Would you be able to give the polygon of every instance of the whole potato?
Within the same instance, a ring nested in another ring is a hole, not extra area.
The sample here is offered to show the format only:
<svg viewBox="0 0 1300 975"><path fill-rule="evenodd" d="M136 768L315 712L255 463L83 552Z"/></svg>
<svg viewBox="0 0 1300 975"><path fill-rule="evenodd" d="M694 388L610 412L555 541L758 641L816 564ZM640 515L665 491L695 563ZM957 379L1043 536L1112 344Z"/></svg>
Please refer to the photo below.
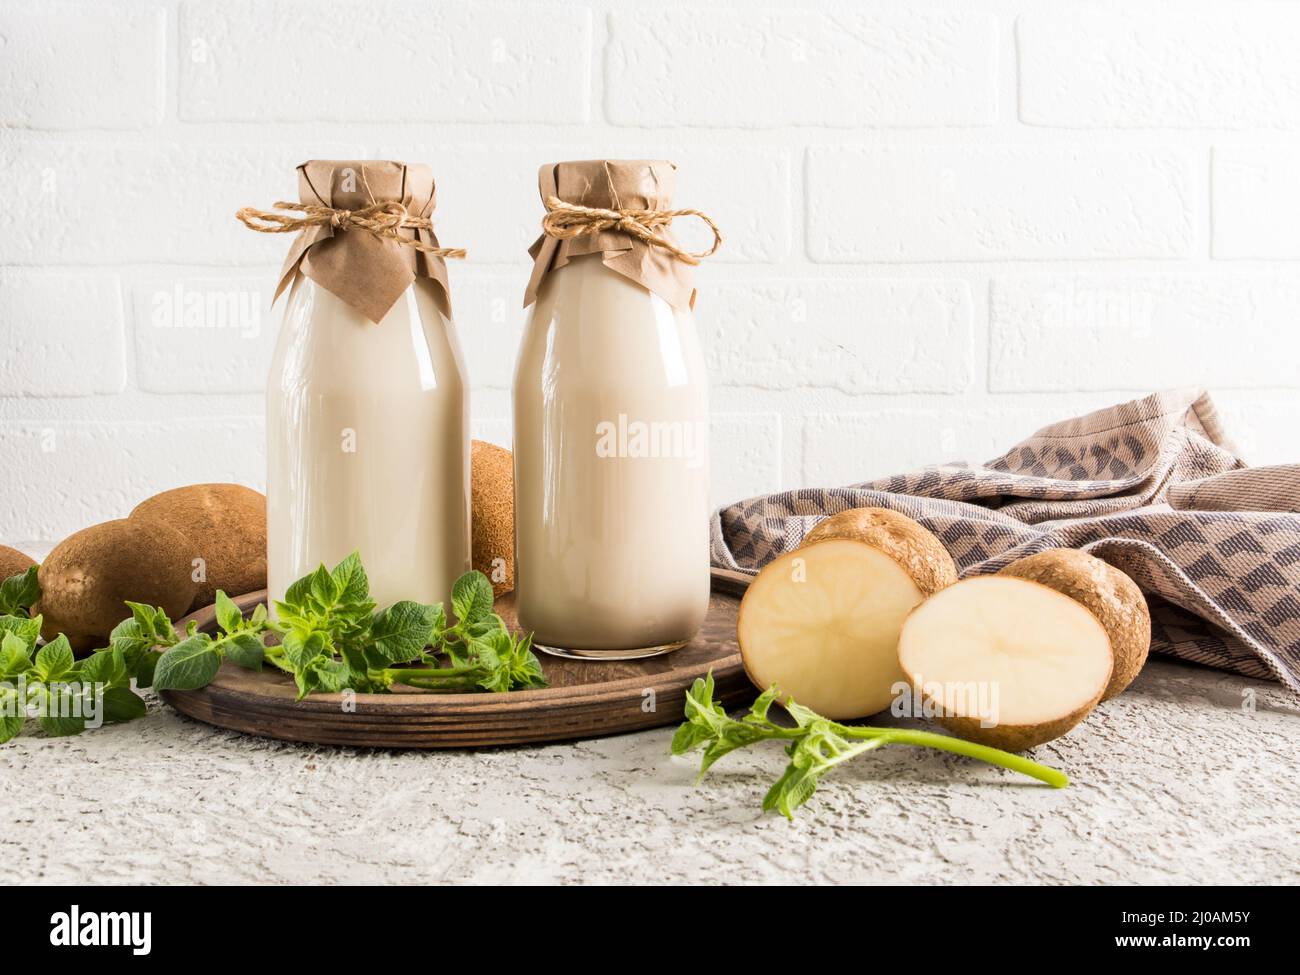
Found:
<svg viewBox="0 0 1300 975"><path fill-rule="evenodd" d="M238 484L199 484L162 492L140 503L129 515L129 520L162 523L184 536L185 576L196 578L197 590L187 609L191 611L214 603L217 588L233 596L265 588L267 543L266 499L260 492Z"/></svg>
<svg viewBox="0 0 1300 975"><path fill-rule="evenodd" d="M473 440L471 454L472 480L472 566L492 580L495 597L511 591L514 585L514 561L513 544L514 528L513 461L511 451L485 441Z"/></svg>
<svg viewBox="0 0 1300 975"><path fill-rule="evenodd" d="M32 565L36 564L34 560L22 552L8 546L0 545L0 581L23 572Z"/></svg>
<svg viewBox="0 0 1300 975"><path fill-rule="evenodd" d="M61 632L67 634L75 650L104 646L113 627L131 614L125 600L160 606L174 619L187 613L199 585L192 579L187 540L180 533L163 523L125 519L106 522L78 531L57 545L41 565L38 576L42 594L36 610L44 616L42 634L48 641Z"/></svg>

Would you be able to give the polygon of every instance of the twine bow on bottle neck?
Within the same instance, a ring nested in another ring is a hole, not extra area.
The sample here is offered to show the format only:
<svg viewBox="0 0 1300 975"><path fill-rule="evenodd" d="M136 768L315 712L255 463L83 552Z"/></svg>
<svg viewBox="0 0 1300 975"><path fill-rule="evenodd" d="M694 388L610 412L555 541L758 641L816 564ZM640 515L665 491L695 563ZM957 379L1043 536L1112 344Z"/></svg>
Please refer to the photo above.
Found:
<svg viewBox="0 0 1300 975"><path fill-rule="evenodd" d="M690 209L668 210L640 209L607 209L581 206L563 201L553 195L544 200L547 212L542 221L542 230L546 235L561 240L613 230L627 234L649 245L661 248L683 263L697 266L701 259L713 255L722 244L722 235L714 221L701 211ZM656 228L667 227L676 217L697 217L706 224L713 234L713 245L706 251L695 253L686 251L670 239L655 232Z"/></svg>
<svg viewBox="0 0 1300 975"><path fill-rule="evenodd" d="M356 211L320 205L280 202L274 203L274 209L289 213L279 213L244 206L235 215L248 228L261 233L297 233L309 227L326 225L343 230L357 229L437 257L463 259L468 253L464 248L434 247L399 233L401 229L432 230L432 222L428 218L411 215L400 201L375 202Z"/></svg>

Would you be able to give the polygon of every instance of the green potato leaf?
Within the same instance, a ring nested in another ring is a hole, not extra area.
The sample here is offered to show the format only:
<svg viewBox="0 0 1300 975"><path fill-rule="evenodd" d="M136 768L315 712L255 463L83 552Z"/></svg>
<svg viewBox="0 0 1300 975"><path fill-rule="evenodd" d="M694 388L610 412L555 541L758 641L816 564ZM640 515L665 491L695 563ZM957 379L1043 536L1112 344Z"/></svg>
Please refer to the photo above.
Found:
<svg viewBox="0 0 1300 975"><path fill-rule="evenodd" d="M327 634L317 631L306 631L299 629L292 629L283 635L282 643L285 655L296 671L305 671L309 664L325 653L328 642Z"/></svg>
<svg viewBox="0 0 1300 975"><path fill-rule="evenodd" d="M31 644L12 631L4 631L0 641L0 678L15 678L33 668L33 662L30 656Z"/></svg>
<svg viewBox="0 0 1300 975"><path fill-rule="evenodd" d="M213 645L212 638L204 634L194 634L164 652L158 659L151 683L156 690L192 690L207 686L216 675L220 667L221 655Z"/></svg>
<svg viewBox="0 0 1300 975"><path fill-rule="evenodd" d="M144 717L147 712L145 701L127 687L112 687L104 691L101 701L104 723L120 723Z"/></svg>
<svg viewBox="0 0 1300 975"><path fill-rule="evenodd" d="M41 594L38 578L38 566L30 566L23 572L5 579L0 585L0 615L24 616L29 615L30 608L39 601Z"/></svg>
<svg viewBox="0 0 1300 975"><path fill-rule="evenodd" d="M85 730L87 718L85 698L80 689L64 684L56 684L47 688L44 704L44 712L38 719L40 725L47 735L59 737L79 734Z"/></svg>
<svg viewBox="0 0 1300 975"><path fill-rule="evenodd" d="M239 631L244 628L244 619L242 613L234 602L221 590L217 590L216 594L215 609L216 620L222 632L228 635Z"/></svg>
<svg viewBox="0 0 1300 975"><path fill-rule="evenodd" d="M46 715L38 717L38 723L48 736L55 737L69 737L83 733L86 729L86 720L84 716L59 716Z"/></svg>
<svg viewBox="0 0 1300 975"><path fill-rule="evenodd" d="M311 662L305 669L298 672L295 677L300 699L313 692L336 693L349 686L350 670L345 662L326 657L321 657Z"/></svg>
<svg viewBox="0 0 1300 975"><path fill-rule="evenodd" d="M280 615L288 614L293 615L304 614L309 608L308 601L311 596L311 590L314 574L310 573L295 581L289 586L282 601L277 601L277 609L281 611Z"/></svg>
<svg viewBox="0 0 1300 975"><path fill-rule="evenodd" d="M125 619L116 625L111 632L109 639L110 647L120 645L125 652L129 654L129 649L138 645L149 647L153 646L148 634L144 632L138 620L133 616Z"/></svg>
<svg viewBox="0 0 1300 975"><path fill-rule="evenodd" d="M401 663L417 659L429 642L433 627L442 607L407 601L402 601L375 615L370 631L375 652L387 663Z"/></svg>
<svg viewBox="0 0 1300 975"><path fill-rule="evenodd" d="M533 637L530 632L527 636L517 640L512 639L513 645L510 654L511 690L547 687L549 682L536 655L532 650Z"/></svg>
<svg viewBox="0 0 1300 975"><path fill-rule="evenodd" d="M175 628L167 614L162 608L134 602L127 600L126 605L131 609L133 618L137 625L137 632L141 638L150 641L151 646L170 646L176 644L178 640Z"/></svg>
<svg viewBox="0 0 1300 975"><path fill-rule="evenodd" d="M70 674L75 669L75 658L66 635L60 634L55 640L48 643L38 652L35 662L36 671L42 681L50 683Z"/></svg>
<svg viewBox="0 0 1300 975"><path fill-rule="evenodd" d="M136 686L141 689L150 688L153 684L156 668L161 655L151 650L147 650L138 660L134 668Z"/></svg>
<svg viewBox="0 0 1300 975"><path fill-rule="evenodd" d="M25 723L25 717L21 712L10 713L0 713L0 744L4 744L20 734Z"/></svg>
<svg viewBox="0 0 1300 975"><path fill-rule="evenodd" d="M150 686L159 655L154 649L155 641L153 636L144 634L138 620L134 616L119 623L110 634L109 649L121 654L128 674L134 677L138 687L144 688Z"/></svg>
<svg viewBox="0 0 1300 975"><path fill-rule="evenodd" d="M322 564L310 578L310 596L321 609L328 609L336 604L343 590L342 585L336 581L331 572Z"/></svg>
<svg viewBox="0 0 1300 975"><path fill-rule="evenodd" d="M491 615L493 603L493 590L490 582L482 572L475 570L460 576L453 585L452 596L452 610L461 626L469 626Z"/></svg>
<svg viewBox="0 0 1300 975"><path fill-rule="evenodd" d="M362 604L370 601L368 577L361 562L359 552L354 551L336 566L331 574L338 590L338 602L342 604Z"/></svg>
<svg viewBox="0 0 1300 975"><path fill-rule="evenodd" d="M129 683L130 676L127 669L124 655L120 648L109 648L96 652L82 662L79 675L84 683L102 684L106 687L121 687Z"/></svg>
<svg viewBox="0 0 1300 975"><path fill-rule="evenodd" d="M33 650L39 637L43 619L40 615L32 618L26 616L4 615L0 617L0 634L6 634L11 633L20 638L26 645L29 651Z"/></svg>
<svg viewBox="0 0 1300 975"><path fill-rule="evenodd" d="M232 636L225 638L221 641L221 649L224 656L240 666L257 671L262 670L265 654L265 648L260 638L252 633L237 633Z"/></svg>

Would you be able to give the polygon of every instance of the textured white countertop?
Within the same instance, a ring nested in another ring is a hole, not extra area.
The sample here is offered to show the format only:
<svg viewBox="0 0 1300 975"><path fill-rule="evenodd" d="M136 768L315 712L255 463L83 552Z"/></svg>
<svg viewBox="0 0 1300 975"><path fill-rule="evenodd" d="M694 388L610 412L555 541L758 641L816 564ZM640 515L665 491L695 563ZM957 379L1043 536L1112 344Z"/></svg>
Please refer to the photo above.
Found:
<svg viewBox="0 0 1300 975"><path fill-rule="evenodd" d="M693 787L694 763L666 756L671 728L582 743L470 753L401 753L290 745L227 733L187 719L154 700L147 719L60 740L28 735L0 748L4 823L0 847L10 880L23 883L500 882L686 883L715 882L1008 883L1296 883L1300 876L1300 705L1276 686L1165 660L1154 660L1127 694L1102 706L1070 736L1036 749L1035 757L1068 771L1074 784L1058 791L955 757L895 746L862 758L827 781L793 824L758 811L762 795L783 764L778 745L726 757L701 787ZM1243 690L1255 692L1255 713L1243 713Z"/></svg>

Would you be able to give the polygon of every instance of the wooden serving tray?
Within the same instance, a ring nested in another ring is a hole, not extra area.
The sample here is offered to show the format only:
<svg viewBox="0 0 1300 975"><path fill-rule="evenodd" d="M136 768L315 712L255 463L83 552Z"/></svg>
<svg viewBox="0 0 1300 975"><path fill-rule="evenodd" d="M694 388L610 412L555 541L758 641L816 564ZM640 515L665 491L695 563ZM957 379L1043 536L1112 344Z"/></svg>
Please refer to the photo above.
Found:
<svg viewBox="0 0 1300 975"><path fill-rule="evenodd" d="M343 710L343 694L314 694L298 702L292 678L271 667L258 673L225 661L213 683L197 691L162 691L163 700L185 715L230 730L297 742L394 748L469 748L584 739L679 723L683 718L685 692L697 678L713 670L716 700L728 708L748 703L756 695L743 670L736 640L737 607L750 578L742 574L714 569L709 613L699 633L689 644L669 654L638 661L583 661L538 654L550 682L549 688L507 693L433 694L402 688L391 694L356 694L354 711ZM209 606L176 624L181 631L192 618L205 633L215 630L215 609ZM512 594L498 599L495 609L512 628L516 622ZM245 613L265 599L264 590L234 600Z"/></svg>

